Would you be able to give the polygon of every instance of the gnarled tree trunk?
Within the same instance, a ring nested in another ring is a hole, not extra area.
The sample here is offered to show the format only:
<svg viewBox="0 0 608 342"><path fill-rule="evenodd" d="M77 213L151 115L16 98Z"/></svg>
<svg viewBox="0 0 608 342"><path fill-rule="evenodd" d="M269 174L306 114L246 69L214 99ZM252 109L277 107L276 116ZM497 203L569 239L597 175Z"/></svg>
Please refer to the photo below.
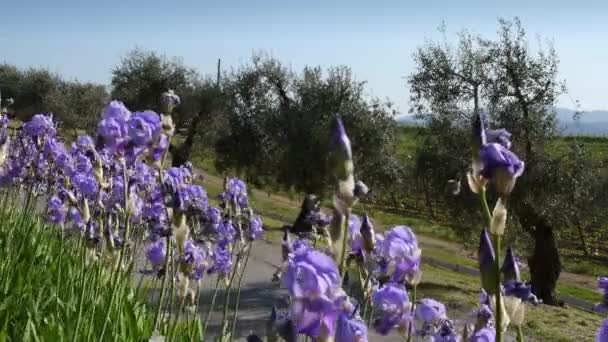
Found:
<svg viewBox="0 0 608 342"><path fill-rule="evenodd" d="M517 215L522 226L531 236L534 240L534 249L532 254L528 259L528 264L530 269L532 290L534 294L546 304L553 305L557 304L557 299L555 293L556 285L562 269L559 251L555 240L554 227L529 204L524 202L517 206Z"/></svg>
<svg viewBox="0 0 608 342"><path fill-rule="evenodd" d="M179 166L184 164L190 160L191 151L194 143L194 139L197 133L197 129L198 125L202 118L203 114L199 111L192 120L188 129L186 138L182 144L174 148L172 152L172 166Z"/></svg>

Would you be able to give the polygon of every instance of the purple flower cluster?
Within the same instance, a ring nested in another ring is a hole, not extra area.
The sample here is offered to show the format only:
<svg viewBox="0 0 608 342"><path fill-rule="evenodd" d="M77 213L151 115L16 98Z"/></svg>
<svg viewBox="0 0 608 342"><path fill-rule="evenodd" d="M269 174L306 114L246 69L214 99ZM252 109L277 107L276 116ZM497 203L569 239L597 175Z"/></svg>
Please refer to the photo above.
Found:
<svg viewBox="0 0 608 342"><path fill-rule="evenodd" d="M240 208L247 207L248 203L247 188L245 183L241 180L235 177L233 178L227 178L225 181L225 187L224 191L219 196L220 202L221 200L223 206L232 206L235 208Z"/></svg>
<svg viewBox="0 0 608 342"><path fill-rule="evenodd" d="M381 274L390 276L390 280L393 282L401 283L407 280L415 278L420 272L421 250L419 249L417 239L410 227L404 226L397 226L387 231L382 235L377 235L375 253L379 265L378 272Z"/></svg>
<svg viewBox="0 0 608 342"><path fill-rule="evenodd" d="M595 311L597 312L604 313L608 312L608 278L604 277L599 277L598 280L597 284L598 288L602 290L603 292L603 301L595 306Z"/></svg>
<svg viewBox="0 0 608 342"><path fill-rule="evenodd" d="M601 325L597 332L596 337L596 342L608 342L608 318L603 320Z"/></svg>
<svg viewBox="0 0 608 342"><path fill-rule="evenodd" d="M91 254L101 255L115 263L122 260L123 251L135 245L131 241L133 231L145 232L146 240L144 253L152 271L159 275L168 273L164 268L166 260L177 260L179 279L200 280L206 273L224 276L234 273L233 250L245 250L244 246L235 247L238 238L247 239L247 243L261 238L264 232L262 220L249 205L246 183L236 178L228 179L226 189L222 196L228 205L218 208L209 207L207 194L204 188L196 182L191 164L165 169L163 164L174 129L171 117L148 111L132 112L120 101L112 101L104 109L96 131L96 137L80 136L69 146L57 134L57 126L51 115L37 114L25 123L17 136L9 137L6 128L8 121L5 115L0 116L0 185L18 184L30 187L34 195L48 195L46 215L48 221L59 226L65 232L84 235ZM164 95L171 108L179 104L179 97L171 92ZM137 251L130 251L124 255L136 255Z"/></svg>
<svg viewBox="0 0 608 342"><path fill-rule="evenodd" d="M374 327L380 334L384 335L388 334L391 330L398 327L401 331L406 331L413 322L411 312L411 305L408 294L404 286L396 283L387 283L375 291L372 298L372 302L378 317L374 322Z"/></svg>
<svg viewBox="0 0 608 342"><path fill-rule="evenodd" d="M473 126L474 156L474 173L479 173L479 175L472 175L469 181L474 192L478 192L478 186L475 185L478 176L482 177L493 182L496 189L500 196L508 196L512 191L518 177L521 176L524 170L524 162L520 160L518 156L510 150L511 146L511 134L504 129L490 130L486 129L486 115L480 112L475 118Z"/></svg>
<svg viewBox="0 0 608 342"><path fill-rule="evenodd" d="M367 341L367 329L364 323L357 315L356 310L340 286L340 277L336 263L331 257L297 240L293 247L293 251L289 256L286 272L283 276L283 284L287 289L291 298L289 314L295 333L317 338L324 336L335 336L336 341Z"/></svg>

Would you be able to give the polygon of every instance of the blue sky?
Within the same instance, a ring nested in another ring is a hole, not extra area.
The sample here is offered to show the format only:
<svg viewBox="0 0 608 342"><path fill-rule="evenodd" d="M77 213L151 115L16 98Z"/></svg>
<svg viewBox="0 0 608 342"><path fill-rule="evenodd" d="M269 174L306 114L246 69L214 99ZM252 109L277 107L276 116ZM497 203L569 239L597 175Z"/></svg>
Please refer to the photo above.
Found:
<svg viewBox="0 0 608 342"><path fill-rule="evenodd" d="M497 18L520 16L533 44L537 35L553 39L561 61L561 77L566 80L571 94L560 99L560 106L573 107L572 99L580 99L583 110L608 109L606 85L608 76L608 25L608 1L515 0L507 1L358 1L288 1L128 1L94 1L80 0L32 1L24 0L1 4L6 0L0 0L2 15L0 22L0 61L24 66L42 66L71 78L87 81L109 83L111 70L125 53L135 47L155 50L170 56L182 56L185 63L204 73L215 72L217 58L221 58L225 67L246 63L254 51L266 51L298 70L305 65L349 65L359 80L367 80L370 95L391 98L404 114L408 107L408 91L405 78L413 68L412 53L428 39L440 39L438 28L444 20L451 38L455 39L457 31L466 28L486 36L493 36L497 28Z"/></svg>

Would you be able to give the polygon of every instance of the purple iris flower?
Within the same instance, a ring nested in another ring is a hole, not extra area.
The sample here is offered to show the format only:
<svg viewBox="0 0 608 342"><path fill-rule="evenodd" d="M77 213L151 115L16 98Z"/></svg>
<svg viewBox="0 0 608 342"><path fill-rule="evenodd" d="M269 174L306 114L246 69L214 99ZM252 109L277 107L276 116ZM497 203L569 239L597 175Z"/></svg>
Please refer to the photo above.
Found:
<svg viewBox="0 0 608 342"><path fill-rule="evenodd" d="M303 298L318 297L327 298L330 292L339 287L339 274L337 266L333 259L319 251L305 248L295 249L288 262L288 267L282 281L292 297L297 298Z"/></svg>
<svg viewBox="0 0 608 342"><path fill-rule="evenodd" d="M237 232L232 222L228 221L222 221L217 227L217 232L219 240L223 242L221 243L227 244L232 243L236 237Z"/></svg>
<svg viewBox="0 0 608 342"><path fill-rule="evenodd" d="M71 178L71 182L76 190L85 197L93 201L97 195L98 189L98 184L96 180L92 174L83 173L75 172Z"/></svg>
<svg viewBox="0 0 608 342"><path fill-rule="evenodd" d="M490 301L491 298L486 291L482 288L480 292L479 298L480 308L474 311L476 317L477 323L476 321L476 326L481 327L488 327L493 318L493 314Z"/></svg>
<svg viewBox="0 0 608 342"><path fill-rule="evenodd" d="M86 173L84 174L91 172L93 168L93 166L90 159L86 156L83 154L79 153L75 156L74 161L75 167L75 171L81 173Z"/></svg>
<svg viewBox="0 0 608 342"><path fill-rule="evenodd" d="M504 281L511 280L520 280L520 273L517 260L513 251L510 246L507 250L505 258L502 266L501 271L504 275Z"/></svg>
<svg viewBox="0 0 608 342"><path fill-rule="evenodd" d="M335 338L335 342L368 342L367 331L367 327L365 323L358 317L350 317L345 313L341 313L338 317L336 324Z"/></svg>
<svg viewBox="0 0 608 342"><path fill-rule="evenodd" d="M339 298L341 292L339 286L340 279L337 266L332 258L318 251L303 245L294 249L287 263L287 270L283 276L283 284L288 290L292 299L290 309L292 318L298 333L303 333L312 337L318 337L322 330L333 336L338 310L336 302Z"/></svg>
<svg viewBox="0 0 608 342"><path fill-rule="evenodd" d="M260 238L261 238L264 233L263 224L261 219L259 215L255 215L250 219L249 230L249 238L252 240L256 240Z"/></svg>
<svg viewBox="0 0 608 342"><path fill-rule="evenodd" d="M166 219L166 210L165 206L160 199L155 199L150 201L145 202L142 211L142 217L149 220L156 222L164 222Z"/></svg>
<svg viewBox="0 0 608 342"><path fill-rule="evenodd" d="M46 141L44 148L45 153L54 163L58 168L64 171L64 174L71 174L73 169L72 160L72 156L67 152L63 143L59 141L55 138Z"/></svg>
<svg viewBox="0 0 608 342"><path fill-rule="evenodd" d="M410 311L410 304L408 295L404 286L396 283L388 283L373 292L372 301L374 306L377 319L374 323L375 330L382 335L386 335L394 328L398 326L405 327L411 322Z"/></svg>
<svg viewBox="0 0 608 342"><path fill-rule="evenodd" d="M532 293L530 285L518 280L511 279L504 283L504 289L505 295L509 296L513 296L519 298L523 301L530 302L538 305L539 301L536 296Z"/></svg>
<svg viewBox="0 0 608 342"><path fill-rule="evenodd" d="M601 325L597 332L596 338L596 342L608 342L608 318L603 320Z"/></svg>
<svg viewBox="0 0 608 342"><path fill-rule="evenodd" d="M60 224L64 222L68 211L68 207L64 205L60 198L56 196L54 196L49 199L48 206L48 220L53 223Z"/></svg>
<svg viewBox="0 0 608 342"><path fill-rule="evenodd" d="M204 273L207 266L206 260L206 256L205 252L201 247L197 245L191 240L186 240L184 243L184 254L182 259L184 263L190 268L189 278L197 280L201 279Z"/></svg>
<svg viewBox="0 0 608 342"><path fill-rule="evenodd" d="M224 246L218 244L214 249L212 259L213 259L213 263L211 267L208 271L208 273L218 273L219 276L227 276L230 272L232 264L231 255L230 251Z"/></svg>
<svg viewBox="0 0 608 342"><path fill-rule="evenodd" d="M603 298L602 302L597 305L596 304L595 311L598 312L603 313L608 312L608 278L604 277L600 277L599 279L598 277L598 285L597 285L599 289L603 290Z"/></svg>
<svg viewBox="0 0 608 342"><path fill-rule="evenodd" d="M480 173L484 178L492 180L497 192L502 196L508 196L512 191L518 177L521 176L524 170L524 162L520 160L518 156L500 144L496 143L490 143L482 146L480 153L480 158L482 165Z"/></svg>
<svg viewBox="0 0 608 342"><path fill-rule="evenodd" d="M218 225L220 223L222 216L221 217L221 212L218 208L214 207L209 207L206 212L206 218L207 222L214 225Z"/></svg>
<svg viewBox="0 0 608 342"><path fill-rule="evenodd" d="M129 121L131 117L131 112L126 108L122 102L114 100L109 103L104 110L102 115L103 119L114 119L122 123L125 123Z"/></svg>
<svg viewBox="0 0 608 342"><path fill-rule="evenodd" d="M231 196L235 197L241 195L245 195L247 194L246 183L241 180L235 177L234 178L230 178L227 183L227 191Z"/></svg>
<svg viewBox="0 0 608 342"><path fill-rule="evenodd" d="M220 201L225 202L231 202L237 204L241 207L248 207L247 188L245 182L235 177L226 179L226 190L219 195Z"/></svg>
<svg viewBox="0 0 608 342"><path fill-rule="evenodd" d="M335 124L335 129L333 135L333 139L332 143L341 156L345 160L352 160L352 154L351 143L349 138L346 133L343 123L340 117L337 117Z"/></svg>
<svg viewBox="0 0 608 342"><path fill-rule="evenodd" d="M300 334L304 334L314 338L320 337L322 330L329 336L333 336L335 332L335 322L338 313L336 308L332 302L318 298L297 298L292 300L291 304L289 308L290 312L290 316L294 324L295 331Z"/></svg>
<svg viewBox="0 0 608 342"><path fill-rule="evenodd" d="M445 305L435 300L429 298L425 298L416 307L416 318L420 319L426 322L434 322L446 320L447 318Z"/></svg>
<svg viewBox="0 0 608 342"><path fill-rule="evenodd" d="M599 278L598 279L598 288L602 289L603 290L608 290L608 277L601 277Z"/></svg>
<svg viewBox="0 0 608 342"><path fill-rule="evenodd" d="M169 184L174 190L179 189L180 185L188 182L192 177L191 171L187 168L183 166L178 167L172 167L167 170L165 176L165 183Z"/></svg>
<svg viewBox="0 0 608 342"><path fill-rule="evenodd" d="M496 337L496 332L494 328L488 327L484 327L486 328L481 329L474 333L470 340L472 342L494 342Z"/></svg>
<svg viewBox="0 0 608 342"><path fill-rule="evenodd" d="M97 132L103 143L111 152L122 151L126 145L128 138L128 123L131 117L131 113L120 101L112 101L105 109L103 113L103 118L98 125Z"/></svg>
<svg viewBox="0 0 608 342"><path fill-rule="evenodd" d="M101 137L104 144L107 148L113 152L123 149L126 144L127 139L126 130L126 123L122 123L112 118L104 119L99 122L97 130L98 135Z"/></svg>
<svg viewBox="0 0 608 342"><path fill-rule="evenodd" d="M125 196L124 181L122 175L115 175L112 179L112 187L109 194L108 200L107 207L111 208L117 205L123 208L125 207L124 202Z"/></svg>
<svg viewBox="0 0 608 342"><path fill-rule="evenodd" d="M143 112L136 112L132 114L128 130L129 136L133 142L135 144L139 146L149 146L153 141L157 140L162 132L161 122L158 114L152 111L145 111Z"/></svg>
<svg viewBox="0 0 608 342"><path fill-rule="evenodd" d="M82 136L78 136L78 137L74 145L78 150L79 151L83 153L89 150L91 150L95 148L95 144L93 139L88 135L84 135Z"/></svg>
<svg viewBox="0 0 608 342"><path fill-rule="evenodd" d="M47 115L41 114L36 114L27 122L23 126L23 130L29 137L34 138L46 136L50 137L55 136L56 132L55 126L53 122L52 117Z"/></svg>
<svg viewBox="0 0 608 342"><path fill-rule="evenodd" d="M150 187L156 185L157 175L152 167L141 161L137 161L134 165L134 170L132 178L137 187L143 190Z"/></svg>
<svg viewBox="0 0 608 342"><path fill-rule="evenodd" d="M417 241L416 237L411 229L406 226L397 226L386 232L383 238L379 239L376 245L376 252L382 261L380 264L386 266L381 268L380 272L385 273L391 270L391 279L395 282L400 282L404 280L406 276L416 274L420 269L420 257L421 253Z"/></svg>
<svg viewBox="0 0 608 342"><path fill-rule="evenodd" d="M182 206L181 210L190 211L203 211L207 208L208 202L207 194L201 186L193 184L188 184L178 189L182 200Z"/></svg>
<svg viewBox="0 0 608 342"><path fill-rule="evenodd" d="M166 239L160 238L149 246L146 251L146 256L148 260L152 265L156 269L161 268L164 264L166 256Z"/></svg>
<svg viewBox="0 0 608 342"><path fill-rule="evenodd" d="M67 218L74 226L74 228L78 229L82 229L84 227L84 223L78 209L74 207L70 207L68 211Z"/></svg>
<svg viewBox="0 0 608 342"><path fill-rule="evenodd" d="M515 154L500 144L496 143L490 143L483 146L480 152L480 157L483 164L483 167L481 171L482 176L491 180L498 171L503 171L511 177L516 178L522 174L524 169L524 162L519 159Z"/></svg>

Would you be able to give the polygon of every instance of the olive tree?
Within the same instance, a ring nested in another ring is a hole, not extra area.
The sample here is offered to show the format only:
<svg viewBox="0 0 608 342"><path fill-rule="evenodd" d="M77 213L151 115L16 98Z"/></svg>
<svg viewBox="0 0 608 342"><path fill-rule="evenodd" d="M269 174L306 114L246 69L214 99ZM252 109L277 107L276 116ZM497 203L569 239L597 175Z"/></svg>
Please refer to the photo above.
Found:
<svg viewBox="0 0 608 342"><path fill-rule="evenodd" d="M433 174L438 196L442 193L439 185L454 177L462 177L470 162L469 132L472 119L483 107L489 111L490 126L507 128L513 134L514 142L513 148L526 163L526 169L519 181L509 203L517 225L533 239L532 248L528 261L531 273L531 282L534 293L546 303L555 303L555 288L562 266L555 232L563 225L556 218L564 206L556 205L571 190L564 181L565 177L582 177L582 173L566 171L567 165L547 149L547 145L557 134L555 115L552 111L558 96L565 91L564 84L558 78L558 58L550 43L533 50L529 48L525 32L519 20L500 20L497 39L488 39L466 33L461 34L456 49L446 43L430 43L420 48L414 56L417 68L409 77L413 113L427 122L432 133L432 141L425 145L428 154L435 155L436 162L447 164L440 167L434 165L420 165L423 170L438 167ZM477 206L469 192L459 194L460 200L451 202L453 208L470 211L476 210ZM576 183L584 187L586 183Z"/></svg>
<svg viewBox="0 0 608 342"><path fill-rule="evenodd" d="M348 67L332 67L324 70L319 67L305 67L299 74L293 71L278 60L264 55L256 55L251 63L232 72L225 90L229 102L228 127L216 145L218 169L233 168L245 174L248 180L266 185L310 193L324 194L333 178L328 162L331 125L337 115L341 115L352 142L357 174L373 186L392 180L391 163L384 158L393 154L395 124L390 104L368 98L364 94L364 82L357 81ZM244 142L239 145L233 142Z"/></svg>

